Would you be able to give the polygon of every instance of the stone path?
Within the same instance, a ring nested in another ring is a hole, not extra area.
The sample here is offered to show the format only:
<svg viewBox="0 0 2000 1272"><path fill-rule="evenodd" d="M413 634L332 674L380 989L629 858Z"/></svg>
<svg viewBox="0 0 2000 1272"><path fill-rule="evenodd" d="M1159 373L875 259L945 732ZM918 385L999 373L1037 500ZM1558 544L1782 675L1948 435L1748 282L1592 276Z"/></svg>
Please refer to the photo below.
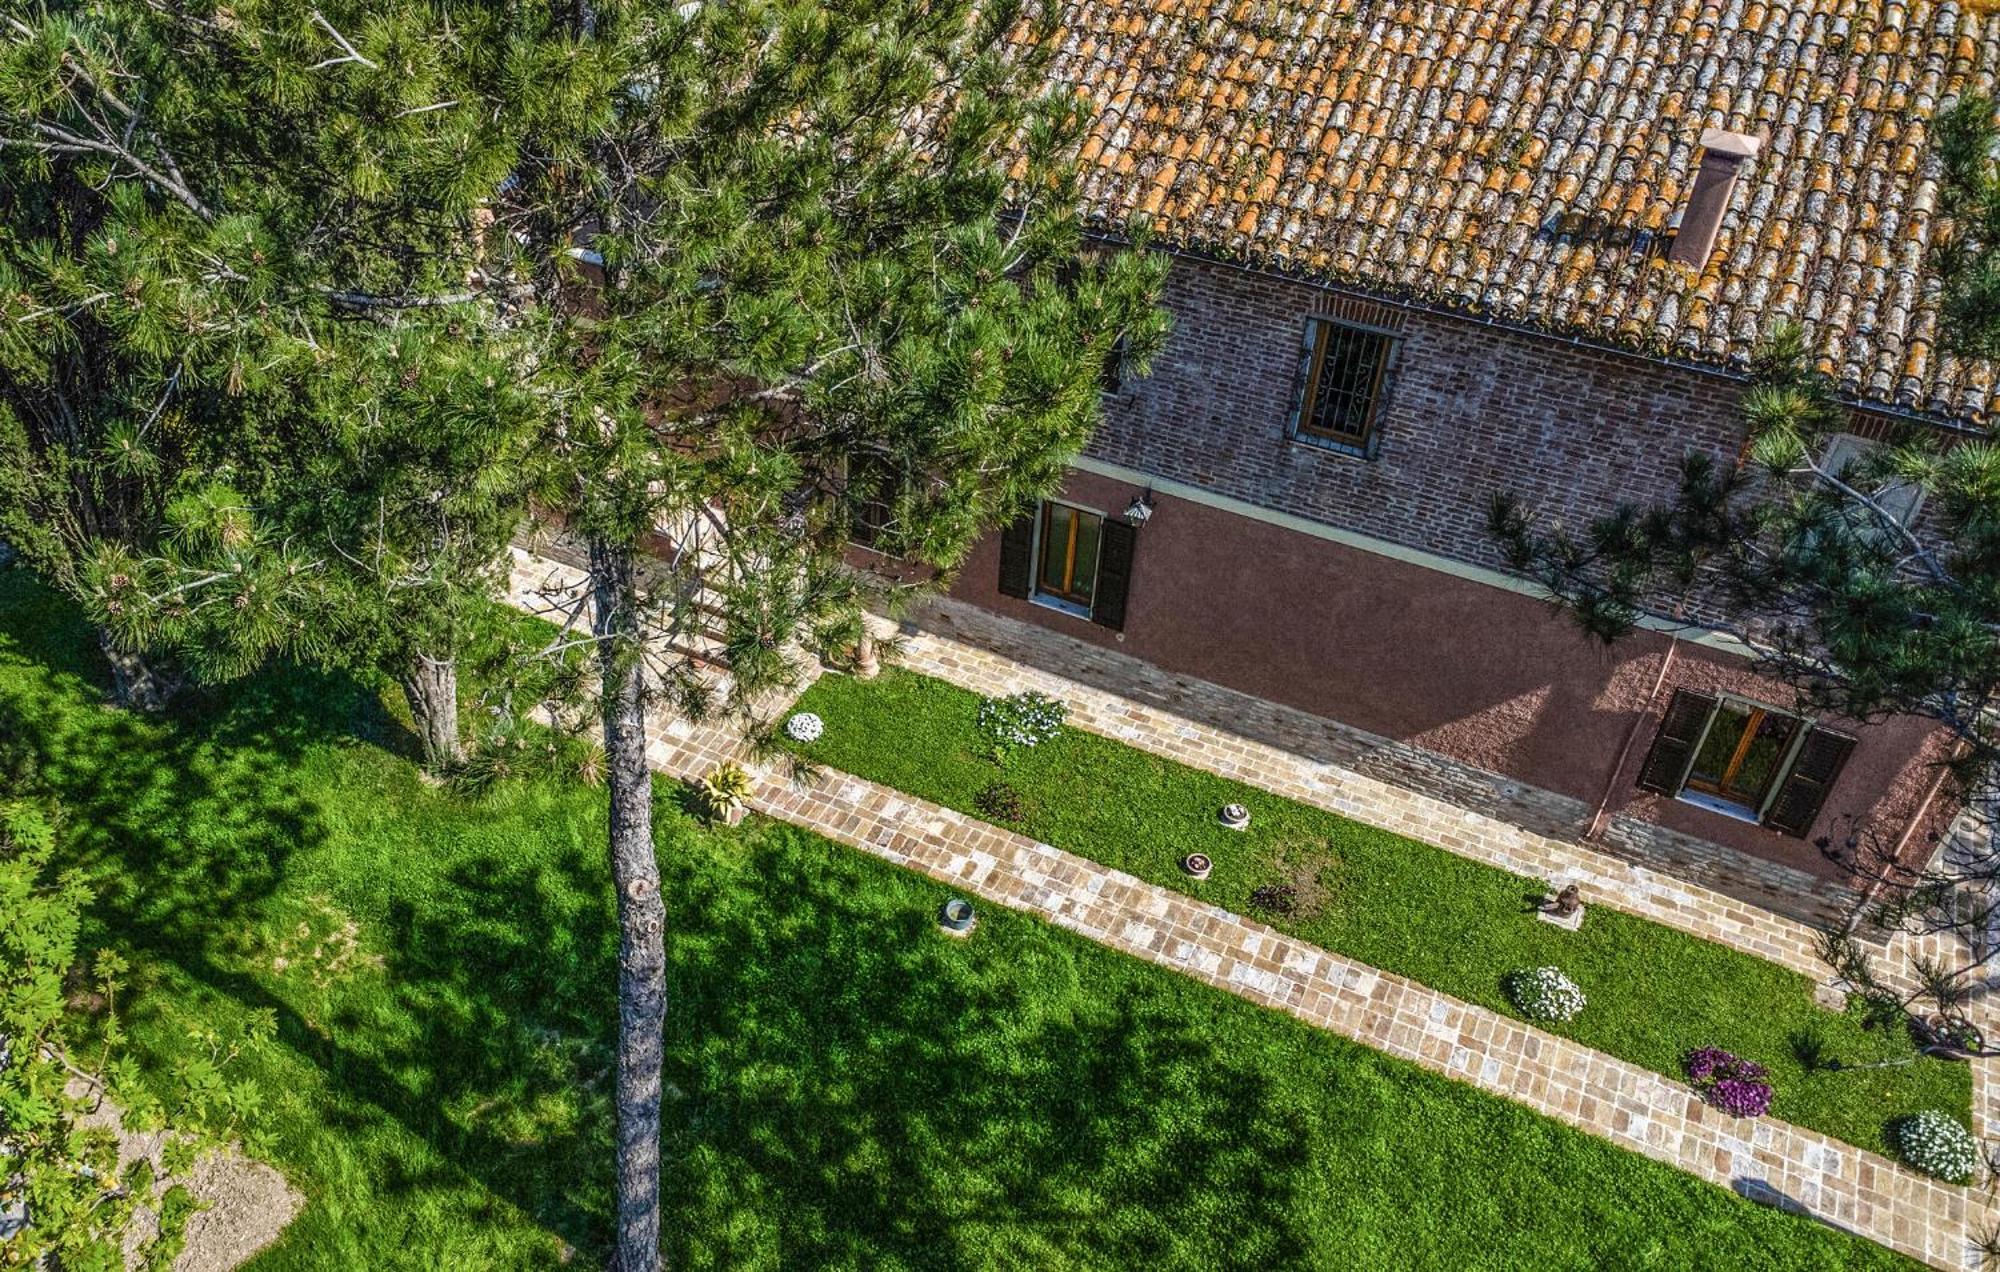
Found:
<svg viewBox="0 0 2000 1272"><path fill-rule="evenodd" d="M1817 952L1818 928L1712 889L1341 764L1313 757L1327 736L1346 727L1189 678L1172 676L1129 658L946 599L930 601L900 628L878 619L877 630L898 640L897 665L991 696L1038 689L1067 703L1070 724L1128 745L1536 879L1579 884L1586 904L1603 904L1789 967L1825 986L1832 974ZM1950 938L1896 935L1873 958L1878 976L1905 984L1918 956L1949 965L1965 954ZM2000 1078L1993 1060L1972 1061L1974 1130L1983 1138L2000 1138ZM1970 1003L1968 1013L1990 1037L2000 1036L2000 1000L1989 992ZM1283 748L1210 722L1253 714L1258 734L1294 739L1298 749ZM1089 668L1090 683L1046 669L1051 666ZM1187 712L1153 704L1171 695ZM1009 651L1033 653L1033 663L1009 655Z"/></svg>
<svg viewBox="0 0 2000 1272"><path fill-rule="evenodd" d="M1294 939L1262 924L934 804L846 774L828 773L814 789L767 777L750 803L755 810L807 828L985 899L1044 918L1100 944L1171 969L1523 1105L1619 1145L1766 1202L1800 1210L1942 1268L1977 1267L1974 1238L1995 1216L1984 1193L1936 1182L1818 1133L1772 1119L1741 1120L1714 1111L1676 1082L1520 1022ZM691 727L659 741L654 759L665 772L692 777L742 753L733 733Z"/></svg>
<svg viewBox="0 0 2000 1272"><path fill-rule="evenodd" d="M1987 1194L1930 1180L1873 1154L1775 1119L1739 1120L1710 1109L1680 1083L1402 978L1333 954L1245 918L923 800L845 774L829 773L810 790L766 776L751 806L1008 907L1032 913L1086 937L1509 1099L1619 1145L1766 1202L1796 1209L1944 1269L1978 1267L1977 1237L2000 1218ZM1529 875L1582 880L1586 896L1823 977L1807 929L1722 896L1459 809L1316 762L920 630L906 635L899 657L906 666L990 693L1037 687L1070 703L1073 724ZM665 774L694 778L726 760L745 761L740 739L728 728L674 723L659 729L649 756ZM523 584L551 578L546 562L516 560L514 597L529 607ZM1976 1102L1991 1102L1990 1083L1975 1081Z"/></svg>

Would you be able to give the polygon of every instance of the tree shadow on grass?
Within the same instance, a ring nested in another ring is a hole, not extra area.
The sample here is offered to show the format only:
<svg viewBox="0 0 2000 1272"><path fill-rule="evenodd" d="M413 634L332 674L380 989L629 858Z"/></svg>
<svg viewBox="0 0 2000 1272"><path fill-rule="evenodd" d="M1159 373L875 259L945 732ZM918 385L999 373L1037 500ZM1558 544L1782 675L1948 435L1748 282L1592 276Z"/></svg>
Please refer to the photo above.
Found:
<svg viewBox="0 0 2000 1272"><path fill-rule="evenodd" d="M1094 984L1070 937L1003 916L962 946L938 934L933 917L944 890L786 829L761 826L727 890L706 875L669 878L669 906L680 921L672 962L683 1039L669 1047L671 1081L682 1096L669 1104L670 1192L710 1203L670 1235L669 1252L677 1262L724 1265L754 1260L726 1244L734 1207L764 1212L776 1225L779 1261L794 1266L897 1262L920 1266L1229 1262L1281 1267L1303 1253L1291 1199L1309 1136L1268 1098L1269 1081L1190 1020L1184 1004L1139 978ZM756 1181L729 1194L726 1180Z"/></svg>
<svg viewBox="0 0 2000 1272"><path fill-rule="evenodd" d="M941 938L932 922L941 888L769 822L734 832L705 832L661 800L672 988L663 1134L667 1248L674 1264L733 1265L1296 1262L1308 1245L1292 1214L1308 1136L1269 1097L1269 1081L1192 1023L1179 996L1138 977L1091 984L1089 950L1024 920L999 918L965 946ZM594 1261L609 1231L616 937L600 847L589 833L567 848L527 845L517 854L440 844L422 888L400 878L343 880L348 890L379 889L384 917L368 934L383 963L366 992L312 994L247 964L232 941L289 922L287 878L299 856L327 847L328 816L297 769L312 749L345 739L395 740L371 693L351 681L292 670L195 699L163 721L97 708L84 630L21 629L25 613L0 596L0 728L19 740L67 811L73 855L100 883L95 935L241 1007L275 1014L278 1045L325 1082L308 1111L314 1135L355 1137L390 1120L434 1150L424 1161L379 1152L364 1163L369 1189L383 1198L473 1190L526 1215ZM474 824L481 811L439 799L439 818ZM597 796L564 796L565 814L592 815Z"/></svg>

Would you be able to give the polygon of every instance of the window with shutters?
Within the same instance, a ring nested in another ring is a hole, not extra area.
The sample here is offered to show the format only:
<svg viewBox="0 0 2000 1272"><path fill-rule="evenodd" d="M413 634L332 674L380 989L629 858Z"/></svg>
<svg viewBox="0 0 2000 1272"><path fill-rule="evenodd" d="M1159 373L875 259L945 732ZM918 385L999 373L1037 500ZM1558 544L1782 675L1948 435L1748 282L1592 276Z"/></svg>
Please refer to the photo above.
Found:
<svg viewBox="0 0 2000 1272"><path fill-rule="evenodd" d="M881 460L842 456L834 470L847 501L849 540L854 544L879 551L886 551L893 527L895 509L893 501L893 475Z"/></svg>
<svg viewBox="0 0 2000 1272"><path fill-rule="evenodd" d="M1063 503L1047 502L1042 505L1036 556L1035 590L1037 598L1073 607L1087 616L1094 599L1104 518L1098 514Z"/></svg>
<svg viewBox="0 0 2000 1272"><path fill-rule="evenodd" d="M999 592L1069 613L1116 631L1124 628L1138 530L1129 522L1073 505L1049 501L1038 505L1034 515L1005 527L1001 533Z"/></svg>
<svg viewBox="0 0 2000 1272"><path fill-rule="evenodd" d="M1308 321L1302 355L1301 391L1292 418L1292 433L1298 440L1365 457L1373 457L1376 417L1394 341L1387 333L1316 318Z"/></svg>
<svg viewBox="0 0 2000 1272"><path fill-rule="evenodd" d="M1796 715L1732 695L1711 695L1676 689L1641 770L1638 784L1643 788L1803 838L1809 832L1854 744L1852 737L1819 726Z"/></svg>

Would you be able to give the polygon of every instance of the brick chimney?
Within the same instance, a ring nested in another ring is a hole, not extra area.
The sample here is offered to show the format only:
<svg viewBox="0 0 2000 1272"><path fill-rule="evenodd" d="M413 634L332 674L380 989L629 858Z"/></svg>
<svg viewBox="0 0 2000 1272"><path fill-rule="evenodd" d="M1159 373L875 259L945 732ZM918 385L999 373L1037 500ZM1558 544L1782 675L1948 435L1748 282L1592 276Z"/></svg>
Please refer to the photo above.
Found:
<svg viewBox="0 0 2000 1272"><path fill-rule="evenodd" d="M1705 267L1713 250L1719 227L1729 204L1740 165L1758 153L1762 142L1754 136L1711 128L1701 134L1702 155L1686 205L1681 212L1669 255L1671 261L1700 270Z"/></svg>

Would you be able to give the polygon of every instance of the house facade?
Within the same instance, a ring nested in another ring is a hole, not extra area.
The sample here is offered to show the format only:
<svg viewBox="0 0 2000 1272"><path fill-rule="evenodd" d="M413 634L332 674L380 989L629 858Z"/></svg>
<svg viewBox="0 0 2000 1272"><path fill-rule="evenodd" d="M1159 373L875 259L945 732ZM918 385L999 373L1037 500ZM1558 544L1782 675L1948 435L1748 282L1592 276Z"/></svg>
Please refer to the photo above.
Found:
<svg viewBox="0 0 2000 1272"><path fill-rule="evenodd" d="M1837 858L1849 837L1896 840L1922 855L1948 810L1936 796L1945 739L1925 720L1827 720L1792 711L1793 691L1756 674L1744 656L1693 631L1642 630L1609 647L1587 636L1526 583L1507 574L1486 520L1491 496L1511 490L1543 516L1578 523L1624 502L1657 500L1672 492L1687 449L1733 463L1744 439L1735 408L1740 382L1724 374L1409 307L1186 255L1174 259L1164 298L1175 328L1148 376L1122 378L1105 398L1102 425L1060 492L1034 516L983 543L954 581L953 595L996 613L1331 720L1498 787L1536 824L1611 851L1787 913L1831 919L1854 901L1853 883ZM1879 435L1899 422L1857 410L1855 435Z"/></svg>
<svg viewBox="0 0 2000 1272"><path fill-rule="evenodd" d="M1554 5L1532 0L1383 7L1328 0L1223 7L1180 0L1110 0L1064 6L1048 40L1051 82L1084 100L1096 120L1082 148L1086 221L1112 239L1138 218L1173 260L1164 299L1175 326L1149 374L1108 385L1101 426L1056 498L981 545L953 582L960 601L1156 667L1338 723L1353 745L1482 808L1795 915L1837 918L1858 895L1839 858L1852 840L1924 860L1951 813L1941 774L1948 741L1922 719L1817 719L1720 636L1659 620L1610 647L1593 641L1506 567L1487 526L1491 497L1510 491L1540 520L1578 526L1619 505L1668 499L1689 451L1737 463L1746 438L1736 408L1752 353L1777 321L1795 323L1851 408L1847 431L1827 441L1849 455L1909 428L1983 434L1997 405L1994 365L1951 354L1926 257L1941 230L1932 125L1962 93L1992 90L2000 69L2000 19L1958 2ZM1916 526L1921 500L1886 488L1877 496Z"/></svg>

